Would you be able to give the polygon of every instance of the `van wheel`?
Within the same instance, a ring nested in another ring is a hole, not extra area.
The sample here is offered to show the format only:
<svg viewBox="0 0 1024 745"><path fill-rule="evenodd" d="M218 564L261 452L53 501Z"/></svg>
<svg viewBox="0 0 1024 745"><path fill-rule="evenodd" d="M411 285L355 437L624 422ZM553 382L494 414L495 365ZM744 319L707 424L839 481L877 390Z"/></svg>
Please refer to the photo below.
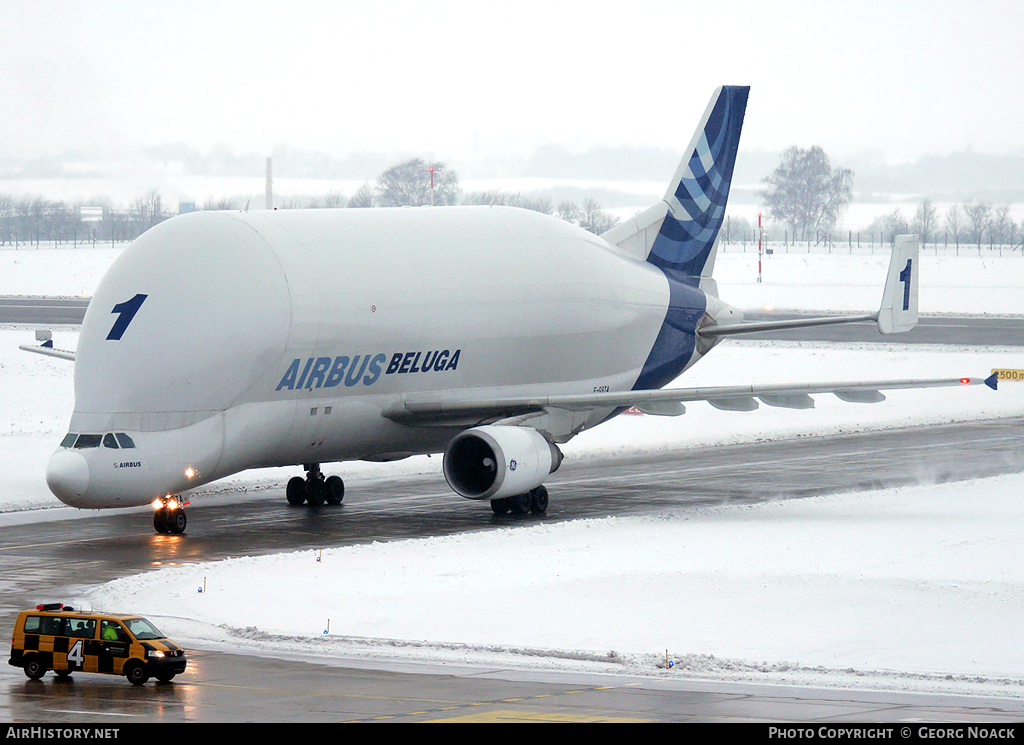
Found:
<svg viewBox="0 0 1024 745"><path fill-rule="evenodd" d="M130 661L126 666L124 670L124 674L127 680L134 685L144 685L149 679L149 675L143 664L137 661Z"/></svg>
<svg viewBox="0 0 1024 745"><path fill-rule="evenodd" d="M23 669L27 677L33 680L37 680L41 678L45 675L47 668L34 656L27 659L23 665Z"/></svg>
<svg viewBox="0 0 1024 745"><path fill-rule="evenodd" d="M159 673L155 676L157 680L163 683L167 683L171 681L175 677L175 673Z"/></svg>

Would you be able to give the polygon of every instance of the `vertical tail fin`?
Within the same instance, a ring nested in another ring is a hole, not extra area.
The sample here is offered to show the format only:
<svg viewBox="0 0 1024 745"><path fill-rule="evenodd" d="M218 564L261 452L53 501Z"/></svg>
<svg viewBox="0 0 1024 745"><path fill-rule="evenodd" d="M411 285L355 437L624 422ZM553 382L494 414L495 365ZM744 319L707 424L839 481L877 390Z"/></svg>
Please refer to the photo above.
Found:
<svg viewBox="0 0 1024 745"><path fill-rule="evenodd" d="M896 237L890 262L877 321L879 332L883 334L901 333L910 330L916 325L918 318L919 241L916 235L901 235Z"/></svg>
<svg viewBox="0 0 1024 745"><path fill-rule="evenodd" d="M617 226L603 235L605 239L662 268L693 277L703 275L724 217L749 90L749 86L722 86L716 90L662 202Z"/></svg>

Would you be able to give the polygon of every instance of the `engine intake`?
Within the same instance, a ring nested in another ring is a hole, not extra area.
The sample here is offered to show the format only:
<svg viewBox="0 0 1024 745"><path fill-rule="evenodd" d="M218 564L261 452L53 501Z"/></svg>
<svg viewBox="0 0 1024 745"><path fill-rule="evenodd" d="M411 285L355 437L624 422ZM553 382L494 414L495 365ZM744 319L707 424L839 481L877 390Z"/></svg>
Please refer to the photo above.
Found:
<svg viewBox="0 0 1024 745"><path fill-rule="evenodd" d="M443 462L444 475L450 487L461 496L470 499L496 499L526 493L542 484L546 476L558 469L563 457L558 447L537 430L527 427L503 425L485 425L464 431L453 439L446 450Z"/></svg>

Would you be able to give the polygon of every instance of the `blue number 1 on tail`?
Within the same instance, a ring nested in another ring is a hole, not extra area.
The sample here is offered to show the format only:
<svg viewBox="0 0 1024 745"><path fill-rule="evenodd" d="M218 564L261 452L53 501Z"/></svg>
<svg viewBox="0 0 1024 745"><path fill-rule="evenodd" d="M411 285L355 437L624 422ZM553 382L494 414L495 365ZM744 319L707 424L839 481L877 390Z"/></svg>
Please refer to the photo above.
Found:
<svg viewBox="0 0 1024 745"><path fill-rule="evenodd" d="M906 266L899 275L899 281L904 282L903 309L905 311L909 310L912 271L912 260L908 258Z"/></svg>

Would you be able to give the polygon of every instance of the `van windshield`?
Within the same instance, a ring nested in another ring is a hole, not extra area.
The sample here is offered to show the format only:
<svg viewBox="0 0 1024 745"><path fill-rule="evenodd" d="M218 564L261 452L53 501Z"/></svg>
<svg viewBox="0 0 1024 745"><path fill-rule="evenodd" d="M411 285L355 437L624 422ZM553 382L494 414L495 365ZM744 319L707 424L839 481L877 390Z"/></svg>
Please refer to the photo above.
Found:
<svg viewBox="0 0 1024 745"><path fill-rule="evenodd" d="M163 634L145 618L132 618L124 621L125 624L136 639L141 640L151 640L164 638Z"/></svg>

